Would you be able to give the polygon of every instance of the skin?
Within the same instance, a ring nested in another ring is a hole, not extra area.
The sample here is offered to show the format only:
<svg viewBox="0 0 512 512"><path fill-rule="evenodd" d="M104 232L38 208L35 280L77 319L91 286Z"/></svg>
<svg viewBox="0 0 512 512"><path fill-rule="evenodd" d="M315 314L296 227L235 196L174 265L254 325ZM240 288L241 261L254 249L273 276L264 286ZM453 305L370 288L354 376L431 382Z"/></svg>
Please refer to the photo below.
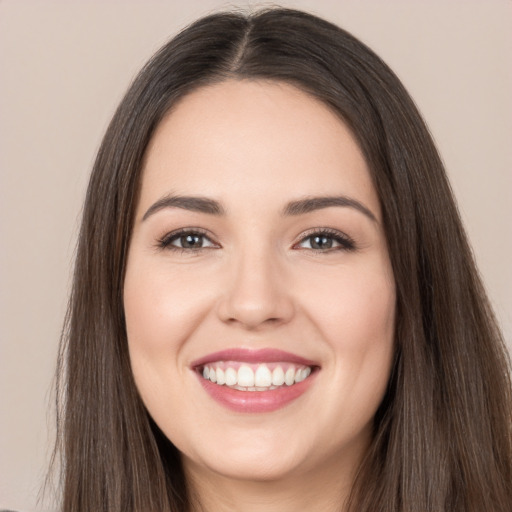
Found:
<svg viewBox="0 0 512 512"><path fill-rule="evenodd" d="M292 86L278 82L230 81L201 88L182 99L160 124L148 148L127 265L124 299L130 358L137 387L148 410L163 432L181 451L187 477L206 510L285 511L305 510L338 511L352 484L355 471L370 442L372 420L386 390L394 352L395 286L383 229L379 201L362 153L345 124L324 104ZM190 363L208 354L228 348L271 348L284 350L314 361L320 368L306 392L287 406L270 413L242 413L229 410L212 399L204 390ZM172 206L147 213L152 205L168 195L207 197L219 202L225 213L219 216ZM370 214L352 206L331 206L296 215L282 215L287 203L313 196L343 196L359 202ZM159 245L163 237L180 228L202 229L207 235L196 240L205 247L180 249L180 238L164 249ZM333 230L354 241L351 250L330 238L331 248L312 246L311 231Z"/></svg>

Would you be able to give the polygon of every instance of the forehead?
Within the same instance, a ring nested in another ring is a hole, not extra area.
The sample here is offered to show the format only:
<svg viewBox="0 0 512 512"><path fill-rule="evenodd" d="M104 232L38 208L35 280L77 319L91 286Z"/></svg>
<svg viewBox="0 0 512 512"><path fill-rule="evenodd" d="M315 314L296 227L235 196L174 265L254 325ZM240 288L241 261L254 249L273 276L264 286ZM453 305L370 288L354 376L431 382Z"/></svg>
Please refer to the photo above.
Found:
<svg viewBox="0 0 512 512"><path fill-rule="evenodd" d="M249 188L254 197L264 196L267 201L280 196L328 195L336 192L357 195L378 210L378 202L365 160L350 130L330 108L310 95L289 84L265 81L231 80L198 89L181 99L159 125L147 149L144 167L141 199L154 198L165 193L200 194L221 198L228 191L241 196L246 195Z"/></svg>

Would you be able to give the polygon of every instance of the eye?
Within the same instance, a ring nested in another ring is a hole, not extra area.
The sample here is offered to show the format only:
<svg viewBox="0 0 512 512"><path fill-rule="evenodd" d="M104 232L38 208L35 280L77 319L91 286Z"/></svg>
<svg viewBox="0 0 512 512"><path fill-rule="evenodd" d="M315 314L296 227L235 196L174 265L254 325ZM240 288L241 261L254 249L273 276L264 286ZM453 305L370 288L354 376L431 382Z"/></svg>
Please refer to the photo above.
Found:
<svg viewBox="0 0 512 512"><path fill-rule="evenodd" d="M202 249L218 247L205 233L197 230L179 230L168 234L158 241L159 248L166 249L188 251L197 251Z"/></svg>
<svg viewBox="0 0 512 512"><path fill-rule="evenodd" d="M355 244L353 240L342 232L335 230L321 229L323 230L316 230L302 237L301 241L293 247L311 250L318 252L329 252L339 250L343 250L350 251L355 249Z"/></svg>

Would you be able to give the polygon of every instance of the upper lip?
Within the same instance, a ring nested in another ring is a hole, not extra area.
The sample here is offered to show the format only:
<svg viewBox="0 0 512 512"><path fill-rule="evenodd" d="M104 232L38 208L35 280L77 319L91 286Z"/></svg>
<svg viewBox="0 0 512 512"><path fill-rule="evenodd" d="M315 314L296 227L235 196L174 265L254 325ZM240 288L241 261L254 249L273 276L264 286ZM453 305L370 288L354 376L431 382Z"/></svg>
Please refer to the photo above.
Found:
<svg viewBox="0 0 512 512"><path fill-rule="evenodd" d="M304 358L295 354L277 349L266 348L262 349L232 348L212 353L195 360L191 363L191 367L199 367L212 362L221 361L234 361L251 363L288 362L306 366L318 366L317 362Z"/></svg>

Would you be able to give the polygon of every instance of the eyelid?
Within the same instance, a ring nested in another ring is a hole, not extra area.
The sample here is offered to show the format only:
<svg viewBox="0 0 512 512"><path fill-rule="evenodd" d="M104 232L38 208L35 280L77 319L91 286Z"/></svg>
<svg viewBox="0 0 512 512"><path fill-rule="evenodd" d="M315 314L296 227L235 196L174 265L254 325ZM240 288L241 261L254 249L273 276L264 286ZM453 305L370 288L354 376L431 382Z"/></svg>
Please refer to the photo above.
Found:
<svg viewBox="0 0 512 512"><path fill-rule="evenodd" d="M318 227L316 228L312 228L300 234L297 241L293 244L292 248L299 250L306 250L318 253L325 253L337 251L352 251L357 248L354 240L347 234L337 229L322 227ZM309 248L303 248L297 247L307 239L316 235L325 235L337 241L341 246L324 250Z"/></svg>
<svg viewBox="0 0 512 512"><path fill-rule="evenodd" d="M169 250L187 252L191 253L194 252L196 253L203 250L208 250L214 248L220 248L220 245L208 231L202 228L194 227L186 227L184 228L180 228L166 233L162 236L158 238L156 243L157 249L164 250ZM184 248L172 245L172 241L177 238L186 234L199 235L209 240L212 246L196 248L195 249L189 248Z"/></svg>

